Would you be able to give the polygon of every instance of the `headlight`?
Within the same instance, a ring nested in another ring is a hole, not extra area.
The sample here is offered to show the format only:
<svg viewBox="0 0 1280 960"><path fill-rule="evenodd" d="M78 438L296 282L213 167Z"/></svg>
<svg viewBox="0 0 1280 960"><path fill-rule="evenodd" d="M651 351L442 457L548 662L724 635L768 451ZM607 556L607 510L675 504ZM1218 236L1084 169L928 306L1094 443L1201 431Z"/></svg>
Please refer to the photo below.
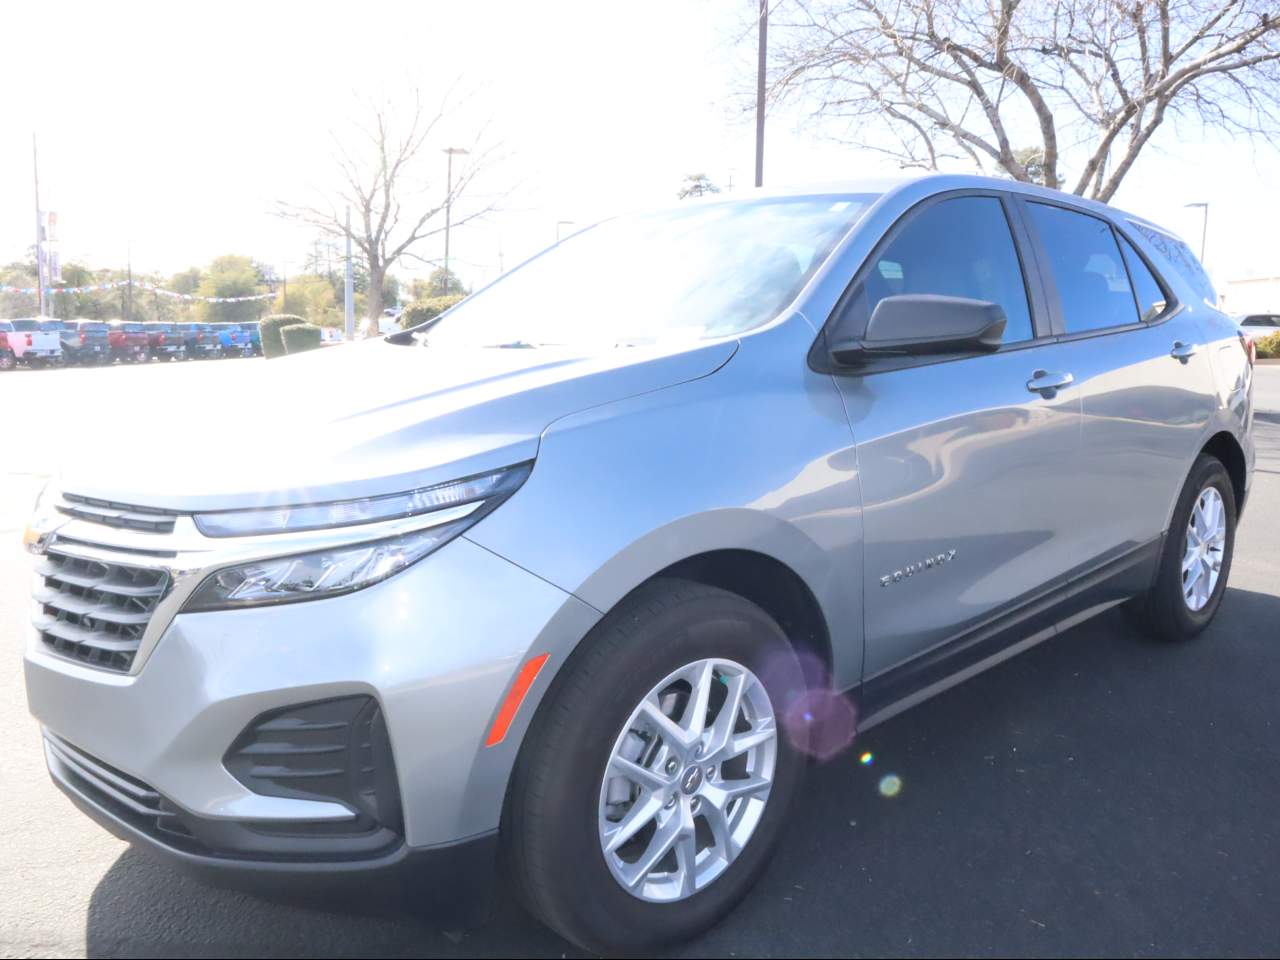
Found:
<svg viewBox="0 0 1280 960"><path fill-rule="evenodd" d="M68 522L69 518L57 512L56 507L59 497L55 484L50 480L42 489L35 501L33 514L24 530L22 537L23 545L28 552L35 554L43 553L51 534L59 527Z"/></svg>
<svg viewBox="0 0 1280 960"><path fill-rule="evenodd" d="M182 607L184 611L214 610L307 600L347 593L375 584L405 569L466 530L510 495L527 478L532 465L525 464L487 475L393 496L276 509L207 514L196 517L207 534L209 523L224 536L308 530L323 526L350 526L424 513L423 528L361 543L348 543L305 553L254 560L215 571L200 584ZM475 503L469 512L449 508ZM441 512L430 526L431 513Z"/></svg>
<svg viewBox="0 0 1280 960"><path fill-rule="evenodd" d="M230 537L292 532L349 526L401 518L445 508L507 496L524 482L531 468L529 463L491 473L398 494L351 500L236 511L226 511L196 514L194 520L201 532L210 537Z"/></svg>
<svg viewBox="0 0 1280 960"><path fill-rule="evenodd" d="M213 574L203 581L184 605L186 611L211 610L306 600L354 591L381 581L406 568L458 534L471 520L467 519L380 541L285 557L265 559L228 568Z"/></svg>

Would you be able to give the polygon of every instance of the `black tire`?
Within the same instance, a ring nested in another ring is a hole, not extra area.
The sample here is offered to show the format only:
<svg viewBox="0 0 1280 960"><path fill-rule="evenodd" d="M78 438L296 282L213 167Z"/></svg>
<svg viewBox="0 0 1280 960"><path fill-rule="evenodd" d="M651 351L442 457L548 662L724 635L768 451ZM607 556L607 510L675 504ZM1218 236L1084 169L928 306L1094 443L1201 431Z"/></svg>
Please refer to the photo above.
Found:
<svg viewBox="0 0 1280 960"><path fill-rule="evenodd" d="M1213 619L1222 601L1230 571L1234 546L1237 511L1232 482L1223 464L1211 455L1201 454L1193 465L1173 513L1155 579L1149 591L1127 604L1126 609L1133 621L1149 636L1164 641L1185 641L1197 636ZM1202 492L1212 485L1222 498L1225 515L1225 542L1218 580L1208 600L1200 610L1192 610L1184 598L1182 564L1186 542L1186 532L1192 512Z"/></svg>
<svg viewBox="0 0 1280 960"><path fill-rule="evenodd" d="M0 371L9 371L14 369L17 363L15 354L10 350L4 349L0 351Z"/></svg>
<svg viewBox="0 0 1280 960"><path fill-rule="evenodd" d="M516 895L537 917L578 945L601 954L641 953L700 934L725 916L745 895L770 859L806 763L781 728L788 708L805 691L800 667L783 631L762 609L732 593L683 580L661 579L642 587L601 621L560 671L530 726L513 774L503 822L503 852ZM606 765L616 739L633 710L658 682L684 665L709 657L728 658L749 668L765 687L779 725L776 767L767 806L745 847L724 873L687 899L666 903L648 902L631 895L615 880L602 852L597 824L598 804Z"/></svg>

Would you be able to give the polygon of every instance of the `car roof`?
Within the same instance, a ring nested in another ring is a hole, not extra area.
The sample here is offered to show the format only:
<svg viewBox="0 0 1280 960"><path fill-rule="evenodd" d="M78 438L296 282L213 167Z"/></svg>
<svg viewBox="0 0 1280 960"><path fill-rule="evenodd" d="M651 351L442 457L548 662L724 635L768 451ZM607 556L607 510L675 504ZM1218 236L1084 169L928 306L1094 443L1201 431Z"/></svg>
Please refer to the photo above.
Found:
<svg viewBox="0 0 1280 960"><path fill-rule="evenodd" d="M872 194L883 198L923 185L929 195L957 190L988 189L1006 191L1068 204L1112 218L1119 217L1145 224L1172 236L1177 235L1147 219L1099 201L1043 186L1000 177L932 172L914 175L841 180L744 190L730 195L710 194L694 199L692 203L707 204L735 199L773 198L839 194ZM686 207L691 202L687 200L682 202Z"/></svg>

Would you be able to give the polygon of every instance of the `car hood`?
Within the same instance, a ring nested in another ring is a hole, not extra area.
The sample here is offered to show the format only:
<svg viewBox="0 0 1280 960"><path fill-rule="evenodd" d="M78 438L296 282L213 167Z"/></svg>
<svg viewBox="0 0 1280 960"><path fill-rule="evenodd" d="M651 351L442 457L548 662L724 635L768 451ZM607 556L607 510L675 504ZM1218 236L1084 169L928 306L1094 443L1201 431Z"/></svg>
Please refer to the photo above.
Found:
<svg viewBox="0 0 1280 960"><path fill-rule="evenodd" d="M628 347L587 355L556 349L438 349L377 340L330 347L286 358L183 365L180 394L113 398L112 408L147 413L121 420L120 429L75 453L57 479L63 491L128 504L186 511L304 503L396 492L451 480L535 458L541 433L555 420L584 409L709 375L732 358L737 341L721 341L678 348Z"/></svg>

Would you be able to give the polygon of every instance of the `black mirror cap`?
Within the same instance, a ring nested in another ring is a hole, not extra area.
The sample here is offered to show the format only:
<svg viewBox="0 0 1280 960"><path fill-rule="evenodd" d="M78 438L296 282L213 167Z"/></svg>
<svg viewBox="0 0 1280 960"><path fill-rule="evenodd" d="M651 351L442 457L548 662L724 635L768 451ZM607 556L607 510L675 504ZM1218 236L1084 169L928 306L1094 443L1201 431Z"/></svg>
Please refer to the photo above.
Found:
<svg viewBox="0 0 1280 960"><path fill-rule="evenodd" d="M905 355L992 351L1001 345L1007 319L1004 309L997 303L966 298L928 294L887 296L878 302L861 339L836 341L829 350L833 359L841 364L859 363L875 355Z"/></svg>

